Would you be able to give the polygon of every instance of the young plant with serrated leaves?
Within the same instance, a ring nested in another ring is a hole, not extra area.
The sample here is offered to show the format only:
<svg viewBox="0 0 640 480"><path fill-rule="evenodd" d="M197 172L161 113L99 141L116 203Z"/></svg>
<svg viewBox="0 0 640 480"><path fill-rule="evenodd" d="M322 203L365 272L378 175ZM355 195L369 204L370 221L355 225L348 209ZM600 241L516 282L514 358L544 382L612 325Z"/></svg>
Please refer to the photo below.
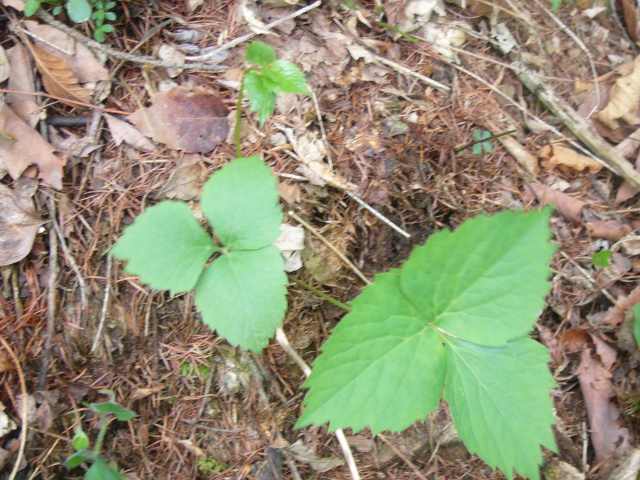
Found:
<svg viewBox="0 0 640 480"><path fill-rule="evenodd" d="M297 66L285 60L278 60L273 48L259 41L255 41L246 47L246 61L255 65L245 71L238 96L235 135L235 139L238 157L240 157L241 105L242 99L245 94L249 100L249 109L258 114L258 119L261 129L269 117L274 114L276 98L280 92L307 95L311 95L306 86L306 78Z"/></svg>
<svg viewBox="0 0 640 480"><path fill-rule="evenodd" d="M195 289L195 302L204 322L232 344L258 353L266 346L275 329L280 326L286 307L286 291L287 277L284 270L284 261L278 248L272 245L280 234L280 227L283 217L278 201L277 182L269 167L257 156L234 160L212 175L203 188L199 207L210 223L218 242L199 224L190 208L183 202L165 201L149 208L129 226L109 253L118 258L129 262L125 269L127 273L140 276L141 281L159 290L170 290L174 295ZM216 259L207 265L214 254Z"/></svg>
<svg viewBox="0 0 640 480"><path fill-rule="evenodd" d="M85 463L91 464L83 476L87 480L124 480L125 477L121 474L117 465L113 465L109 460L100 453L106 432L110 417L114 418L119 421L127 421L136 416L135 412L119 405L114 402L114 391L104 390L99 392L110 396L111 401L100 403L92 403L88 405L89 409L99 416L99 430L94 447L90 449L90 440L88 436L83 430L79 421L76 426L72 443L75 451L64 463L67 469L71 470Z"/></svg>
<svg viewBox="0 0 640 480"><path fill-rule="evenodd" d="M555 443L551 428L554 418L549 390L556 386L547 366L550 357L545 347L527 336L544 303L544 298L550 287L548 263L555 249L550 243L549 210L531 213L505 212L491 217L481 216L463 223L455 232L445 230L432 235L424 246L417 247L402 267L380 275L352 303L352 309L333 330L303 387L309 388L304 402L306 407L297 424L297 428L329 422L329 429L348 428L358 431L370 425L373 435L385 430L400 431L433 413L443 393L460 437L472 453L476 453L493 468L499 467L510 480L514 472L537 480L542 459L540 445L555 451Z"/></svg>

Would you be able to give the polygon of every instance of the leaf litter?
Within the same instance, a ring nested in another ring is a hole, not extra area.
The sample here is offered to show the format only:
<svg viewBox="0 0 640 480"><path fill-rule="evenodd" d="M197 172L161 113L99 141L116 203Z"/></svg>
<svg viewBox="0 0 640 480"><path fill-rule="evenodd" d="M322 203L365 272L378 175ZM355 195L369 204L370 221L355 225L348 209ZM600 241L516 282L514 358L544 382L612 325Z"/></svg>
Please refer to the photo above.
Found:
<svg viewBox="0 0 640 480"><path fill-rule="evenodd" d="M521 180L513 160L499 147L482 158L455 154L451 149L473 135L466 125L481 125L490 111L493 135L517 126L516 143L530 156L557 140L546 128L532 132L523 127L531 117L491 98L486 87L441 61L428 42L415 45L378 24L375 14L326 6L289 22L268 39L280 54L306 71L318 96L320 113L307 103L287 105L278 115L295 133L279 145L265 143L276 131L259 133L247 122L252 141L245 148L267 151L266 160L277 172L293 176L280 182L288 186L287 201L371 276L402 264L412 245L389 234L379 220L333 188L317 187L298 178L299 161L288 154L315 159L322 167L315 181L334 174L342 186L347 184L421 239L447 227L454 227L479 211L494 211L506 204L536 208L538 200L558 206L552 222L559 248L575 265L562 257L554 261L553 289L539 324L559 336L570 321L594 334L604 335L617 356L614 367L590 346L584 365L573 359L554 396L558 414L566 424L570 446L580 457L583 445L581 422L591 420L586 459L591 464L608 454L623 428L636 437L640 429L631 416L637 379L628 366L631 353L616 344L626 317L639 300L632 286L640 263L628 231L638 223L633 203L621 195L615 176L579 160L554 159L555 165L539 172L529 159L526 167L537 180L531 187ZM199 123L201 113L181 95L169 101L154 93L150 106L137 112L137 128L168 149L152 150L133 128L112 127L110 116L99 150L66 168L64 193L71 199L65 210L64 237L69 246L61 267L68 279L78 274L68 267L75 257L80 273L92 279L93 312L98 318L105 304L106 320L118 318L116 326L103 334L107 354L81 359L96 329L74 313L74 280L58 292L66 314L78 327L62 326L54 340L75 372L48 372L56 382L81 381L85 385L75 400L83 401L96 379L119 386L126 397L129 385L146 385L171 372L164 384L138 400L144 422L139 432L119 436L112 453L139 475L157 478L183 467L173 460L178 454L197 471L196 453L211 456L234 475L254 461L238 452L267 452L274 434L300 436L320 458L334 458L335 447L321 429L290 430L298 415L277 403L289 401L299 390L300 374L275 345L269 345L259 360L275 381L253 379L246 389L220 400L205 387L206 375L196 380L176 375L184 361L203 366L209 363L208 353L230 348L193 321L189 296L167 302L146 294L115 265L118 295L109 295L102 304L104 278L112 278L104 266L105 240L118 238L123 226L158 196L195 199L209 172L230 159L226 143L226 108L204 113L204 124L213 119L215 128ZM391 437L394 448L379 466L371 456L355 455L366 476L386 472L393 476L415 475L408 462L424 474L459 479L471 469L477 478L503 478L467 454L447 458L444 447L410 449L411 431ZM296 345L311 361L343 314L292 285L285 329L297 333ZM565 62L585 54L569 40L559 40L555 23L539 31L533 21L525 27L540 38L539 49L531 43L529 60L551 76L575 80L591 79L586 62ZM313 239L306 239L312 253L302 255L305 267L293 275L347 302L363 288L356 278ZM604 114L612 143L626 138L634 113L634 68L620 69L612 63L609 78L622 80L608 97L603 91L599 110L613 97ZM466 2L466 10L448 4L428 21L420 18L424 2L408 1L386 6L384 21L396 27L415 19L417 37L439 28L438 21L459 22L459 14L492 15L482 2ZM506 92L515 81L490 63L467 55L476 52L505 61L489 51L481 19L465 19L460 27L480 34L453 51L466 67ZM205 3L193 5L198 16L209 15L213 23L196 48L237 36L237 29L259 28L292 8L247 4L253 27L240 20L230 30L226 17ZM36 312L47 308L39 284L46 287L47 246L37 239L32 254L18 263L20 296ZM61 188L64 162L40 136L41 153L15 159L10 175L15 179L37 161L42 181ZM423 87L389 67L368 62L375 53L452 86L455 77L456 93L452 98ZM199 72L184 72L175 78L182 85L206 85L205 95L223 98L235 94ZM600 32L606 14L565 16L560 6L561 19L574 22L578 34ZM587 414L580 391L570 388L579 371L587 385L605 379L614 396L584 391L590 407ZM72 65L75 55L64 32L52 56L65 49L71 56L63 60L70 69L69 91L88 82ZM200 429L204 443L190 446L180 441L197 431L184 418L232 431L223 434ZM598 73L606 73L608 58L625 53L602 42L589 44L600 60ZM616 270L593 266L590 259L598 244L611 249ZM121 73L136 94L145 95L140 70L126 67ZM120 86L108 101L129 112L139 108ZM127 458L141 444L150 462L145 468ZM37 103L20 110L14 101L15 113L33 125ZM40 110L50 116L73 114L69 107L51 106ZM519 17L540 19L538 7L529 3ZM81 139L84 134L51 128L58 138ZM13 319L15 300L5 296L2 308ZM181 11L194 28L200 26L186 4ZM327 144L317 131L318 114L324 118ZM229 65L243 58L241 50L229 49ZM54 407L51 431L64 432ZM258 391L263 385L272 405L260 404ZM0 145L21 140L11 128ZM605 199L617 197L621 213L613 212ZM174 402L159 413L166 392L175 396ZM123 39L137 44L133 29L122 30ZM170 149L202 155L181 160ZM326 479L343 476L340 466L328 470ZM158 50L163 41L151 38L148 53ZM602 191L597 192L585 175L589 170ZM33 313L18 328L33 329ZM314 468L299 458L303 476ZM329 277L311 263L322 259ZM287 465L281 464L276 471L288 479ZM152 442L153 435L168 439L161 446ZM34 347L30 343L23 346L27 360ZM102 64L92 52L89 66ZM589 376L577 368L593 364ZM33 92L32 83L15 89ZM574 458L561 448L561 459ZM143 126L149 117L160 124ZM549 52L556 57L553 62L544 62ZM163 68L150 74L164 77ZM179 138L196 131L196 138ZM36 33L49 40L52 33ZM160 418L168 429L157 427ZM427 462L436 455L440 463ZM150 350L153 338L158 351Z"/></svg>

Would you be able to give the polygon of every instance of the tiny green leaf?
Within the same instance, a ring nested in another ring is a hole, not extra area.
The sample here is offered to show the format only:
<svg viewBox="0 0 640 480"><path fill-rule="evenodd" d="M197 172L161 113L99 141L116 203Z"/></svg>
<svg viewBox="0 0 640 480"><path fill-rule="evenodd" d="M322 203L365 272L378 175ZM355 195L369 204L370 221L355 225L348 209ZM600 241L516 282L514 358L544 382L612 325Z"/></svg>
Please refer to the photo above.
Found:
<svg viewBox="0 0 640 480"><path fill-rule="evenodd" d="M96 458L96 454L93 450L83 449L85 450L78 451L66 459L64 463L65 468L71 470L75 468L85 462L90 461Z"/></svg>
<svg viewBox="0 0 640 480"><path fill-rule="evenodd" d="M272 245L259 250L229 252L216 259L203 273L196 287L195 301L204 322L231 343L259 353L267 344L275 329L280 325L287 306L286 293L287 276L284 272L284 262L278 248Z"/></svg>
<svg viewBox="0 0 640 480"><path fill-rule="evenodd" d="M90 467L85 474L85 480L123 480L123 476L115 469L110 466L107 462L101 458L98 458Z"/></svg>
<svg viewBox="0 0 640 480"><path fill-rule="evenodd" d="M637 347L640 348L640 305L636 304L633 308L634 318L634 330L633 330L635 342Z"/></svg>
<svg viewBox="0 0 640 480"><path fill-rule="evenodd" d="M473 145L473 149L472 150L475 155L479 155L482 154L483 150L482 145L481 143L477 143Z"/></svg>
<svg viewBox="0 0 640 480"><path fill-rule="evenodd" d="M41 0L27 0L24 6L24 12L25 16L29 17L31 16L37 11L41 4Z"/></svg>
<svg viewBox="0 0 640 480"><path fill-rule="evenodd" d="M550 359L545 347L531 339L523 337L503 347L491 347L476 345L460 339L444 336L448 362L444 396L449 406L455 426L459 435L471 453L476 453L492 468L498 467L509 479L513 479L513 469L532 480L539 478L539 466L542 462L541 445L556 452L554 437L550 425L554 423L553 405L548 391L556 386L547 365Z"/></svg>
<svg viewBox="0 0 640 480"><path fill-rule="evenodd" d="M282 92L311 95L306 86L306 79L304 75L297 66L290 62L283 60L277 60L270 66L262 69L263 75L272 80Z"/></svg>
<svg viewBox="0 0 640 480"><path fill-rule="evenodd" d="M607 267L611 265L610 262L611 254L612 254L611 250L602 250L602 251L595 253L591 255L591 259L594 266L603 267Z"/></svg>
<svg viewBox="0 0 640 480"><path fill-rule="evenodd" d="M67 12L71 20L76 23L81 23L86 21L90 19L92 10L91 4L86 0L67 0L66 7Z"/></svg>
<svg viewBox="0 0 640 480"><path fill-rule="evenodd" d="M235 159L213 175L204 185L201 196L201 209L208 219L223 246L230 250L253 250L262 248L271 244L278 238L283 217L278 201L277 181L270 168L257 156Z"/></svg>
<svg viewBox="0 0 640 480"><path fill-rule="evenodd" d="M140 276L141 281L157 289L168 289L175 293L187 291L193 289L209 257L218 250L211 238L198 223L188 206L182 202L165 201L147 209L144 213L137 217L133 224L126 228L123 234L108 254L129 262L125 269L127 273Z"/></svg>
<svg viewBox="0 0 640 480"><path fill-rule="evenodd" d="M112 414L117 420L124 421L128 421L136 416L136 412L125 408L117 404L109 402L104 402L102 403L93 403L89 404L90 409L95 412L105 414Z"/></svg>
<svg viewBox="0 0 640 480"><path fill-rule="evenodd" d="M275 109L276 93L271 85L271 81L267 79L257 70L250 70L245 74L242 85L245 93L249 101L249 106L250 110L257 113L261 129L267 119L273 114Z"/></svg>
<svg viewBox="0 0 640 480"><path fill-rule="evenodd" d="M89 446L89 439L86 433L82 429L79 425L75 429L75 431L72 443L75 450L79 452L88 448Z"/></svg>
<svg viewBox="0 0 640 480"><path fill-rule="evenodd" d="M266 66L270 65L276 61L276 55L274 49L270 46L258 41L254 41L245 48L246 55L245 60L248 62L259 65Z"/></svg>

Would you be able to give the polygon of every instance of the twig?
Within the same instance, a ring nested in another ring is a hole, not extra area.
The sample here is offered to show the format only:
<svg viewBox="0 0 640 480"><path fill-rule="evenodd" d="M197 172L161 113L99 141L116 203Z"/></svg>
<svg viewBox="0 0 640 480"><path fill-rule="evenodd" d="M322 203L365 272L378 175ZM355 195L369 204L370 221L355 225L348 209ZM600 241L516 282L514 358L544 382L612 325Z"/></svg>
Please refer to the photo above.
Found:
<svg viewBox="0 0 640 480"><path fill-rule="evenodd" d="M17 356L3 336L0 336L0 342L11 358L15 365L18 374L21 390L22 416L21 435L19 448L17 457L12 470L7 480L14 480L21 465L24 454L26 444L28 423L28 394L25 377L18 358Z"/></svg>
<svg viewBox="0 0 640 480"><path fill-rule="evenodd" d="M90 353L94 353L97 348L98 344L104 325L106 317L107 309L109 298L111 277L112 265L112 258L109 254L107 257L107 268L103 302L98 328L91 348Z"/></svg>
<svg viewBox="0 0 640 480"><path fill-rule="evenodd" d="M290 216L299 223L309 230L312 234L318 238L328 247L347 265L353 270L356 275L362 279L367 285L372 283L351 261L346 258L346 256L327 240L323 237L321 233L316 229L293 212L294 211L289 211L288 214Z"/></svg>
<svg viewBox="0 0 640 480"><path fill-rule="evenodd" d="M296 362L307 378L311 375L311 369L292 347L282 327L276 328L275 338L288 355ZM360 480L360 476L352 453L350 447L342 429L336 429L335 433L344 455L353 480Z"/></svg>
<svg viewBox="0 0 640 480"><path fill-rule="evenodd" d="M607 289L599 287L595 279L574 260L567 255L561 250L560 252L563 257L567 260L588 280L593 286L596 290L601 291L610 302L615 306L621 310L624 310L616 299L609 293Z"/></svg>
<svg viewBox="0 0 640 480"><path fill-rule="evenodd" d="M357 194L348 190L345 190L345 194L346 193L363 207L366 209L379 219L396 231L407 238L411 238L411 234L407 232L385 217L380 213L361 199Z"/></svg>
<svg viewBox="0 0 640 480"><path fill-rule="evenodd" d="M321 298L344 310L348 312L352 310L350 306L341 302L319 290L297 279L293 278L292 280L300 286Z"/></svg>
<svg viewBox="0 0 640 480"><path fill-rule="evenodd" d="M49 271L47 320L46 333L41 364L38 386L40 390L45 390L46 386L47 374L51 357L52 346L55 329L56 307L56 300L58 269L58 238L54 226L53 231L50 228L49 241ZM53 196L49 196L47 200L47 207L53 224L55 225L55 220L56 213L55 200Z"/></svg>
<svg viewBox="0 0 640 480"><path fill-rule="evenodd" d="M84 102L82 102L42 92L30 92L17 90L13 90L2 88L0 88L0 92L7 93L12 93L24 95L29 95L50 98L55 100L82 106L88 109L100 110L101 111L118 115L130 115L132 112L127 112L115 109L112 109Z"/></svg>

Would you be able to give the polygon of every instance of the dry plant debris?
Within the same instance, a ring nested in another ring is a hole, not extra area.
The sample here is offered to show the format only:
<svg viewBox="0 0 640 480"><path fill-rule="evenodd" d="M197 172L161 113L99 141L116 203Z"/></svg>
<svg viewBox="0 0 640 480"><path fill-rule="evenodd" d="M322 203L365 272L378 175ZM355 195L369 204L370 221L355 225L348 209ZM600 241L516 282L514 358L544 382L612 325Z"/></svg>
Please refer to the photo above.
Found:
<svg viewBox="0 0 640 480"><path fill-rule="evenodd" d="M637 189L638 149L638 12L634 2L622 0L613 13L577 2L561 5L555 19L545 1L504 2L409 0L381 3L367 0L351 7L331 2L291 16L301 6L292 1L120 2L116 30L104 45L73 40L67 25L21 18L22 1L1 0L0 35L6 56L0 113L0 262L1 266L0 333L18 355L29 395L21 397L20 376L13 362L1 362L0 470L11 471L20 451L23 399L27 407L29 432L24 461L17 466L25 477L69 475L59 461L70 454L75 421L92 422L81 405L99 400L101 389L115 389L119 403L138 412L129 427L111 424L102 450L135 479L307 478L330 479L351 478L337 443L322 427L292 429L301 412L303 372L274 342L257 357L233 348L201 325L191 293L175 297L147 290L105 256L126 225L161 198L197 200L206 178L236 155L226 139L248 38L255 35L305 72L317 100L290 97L278 101L276 114L261 131L252 115L244 116L242 126L243 155L260 153L279 176L282 203L312 227L369 278L397 266L434 231L453 227L480 213L554 205L552 224L559 252L553 261L553 287L537 327L540 340L551 352L559 454L545 453L544 478L620 479L637 477L640 392L638 349L633 340L633 305L640 304ZM367 432L347 436L362 478L504 479L466 451L453 430L445 407L403 433L373 437ZM361 291L365 282L314 235L301 235L296 221L289 219L290 281L285 331L303 360L311 364L343 312L292 281L297 280L347 303ZM492 152L455 151L458 145L471 145L480 129L495 135L514 129L516 134L491 140ZM412 236L405 239L349 195L353 193ZM597 263L592 255L610 251L606 267Z"/></svg>

